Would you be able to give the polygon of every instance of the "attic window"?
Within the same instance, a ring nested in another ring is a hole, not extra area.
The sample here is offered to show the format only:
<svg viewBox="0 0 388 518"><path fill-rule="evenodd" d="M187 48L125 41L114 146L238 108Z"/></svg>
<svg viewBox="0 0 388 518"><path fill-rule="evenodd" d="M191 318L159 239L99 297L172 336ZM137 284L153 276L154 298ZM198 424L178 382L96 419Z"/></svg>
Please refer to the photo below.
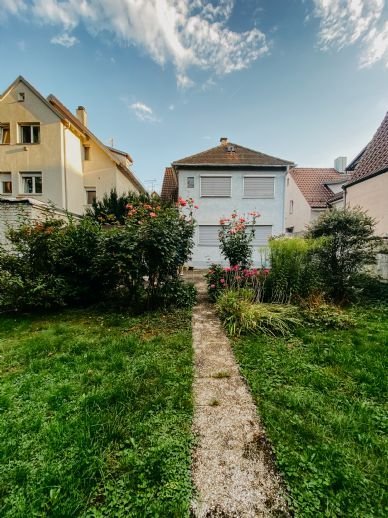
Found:
<svg viewBox="0 0 388 518"><path fill-rule="evenodd" d="M0 144L10 144L10 124L6 123L0 123Z"/></svg>
<svg viewBox="0 0 388 518"><path fill-rule="evenodd" d="M19 92L18 95L18 102L24 102L25 100L25 93L23 92Z"/></svg>
<svg viewBox="0 0 388 518"><path fill-rule="evenodd" d="M227 151L229 152L233 152L235 151L235 147L232 145L228 145L227 147Z"/></svg>
<svg viewBox="0 0 388 518"><path fill-rule="evenodd" d="M84 146L84 159L85 161L89 161L90 159L90 147L88 146Z"/></svg>

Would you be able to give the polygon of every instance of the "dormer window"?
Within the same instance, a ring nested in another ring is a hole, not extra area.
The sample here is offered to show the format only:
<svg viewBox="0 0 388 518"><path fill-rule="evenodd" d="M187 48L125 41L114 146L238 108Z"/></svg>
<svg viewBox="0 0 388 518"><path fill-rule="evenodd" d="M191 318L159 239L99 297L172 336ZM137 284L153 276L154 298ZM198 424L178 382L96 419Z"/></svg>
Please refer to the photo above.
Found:
<svg viewBox="0 0 388 518"><path fill-rule="evenodd" d="M24 124L19 124L19 143L26 144L38 144L40 141L40 123L30 123L26 124L22 123Z"/></svg>
<svg viewBox="0 0 388 518"><path fill-rule="evenodd" d="M10 124L8 123L0 123L0 144L10 144Z"/></svg>

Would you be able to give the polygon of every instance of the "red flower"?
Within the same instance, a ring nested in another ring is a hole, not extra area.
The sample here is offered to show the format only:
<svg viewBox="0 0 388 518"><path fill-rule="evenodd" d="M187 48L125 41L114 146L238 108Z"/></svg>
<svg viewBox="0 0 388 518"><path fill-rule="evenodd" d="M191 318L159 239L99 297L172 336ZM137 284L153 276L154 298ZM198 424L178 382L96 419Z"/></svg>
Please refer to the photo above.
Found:
<svg viewBox="0 0 388 518"><path fill-rule="evenodd" d="M187 205L187 201L180 197L178 201L178 204L183 207L185 207Z"/></svg>

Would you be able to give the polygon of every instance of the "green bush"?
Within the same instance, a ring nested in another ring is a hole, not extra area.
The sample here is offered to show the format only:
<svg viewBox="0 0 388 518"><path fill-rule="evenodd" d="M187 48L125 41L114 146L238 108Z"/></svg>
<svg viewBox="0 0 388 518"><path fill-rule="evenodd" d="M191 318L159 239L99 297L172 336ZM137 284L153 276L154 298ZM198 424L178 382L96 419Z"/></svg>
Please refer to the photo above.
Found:
<svg viewBox="0 0 388 518"><path fill-rule="evenodd" d="M221 229L219 233L220 248L222 256L229 261L230 267L238 266L244 269L249 267L252 261L252 249L251 244L255 234L254 227L259 214L255 212L249 213L248 217L239 216L235 210L229 218L222 218L220 221Z"/></svg>
<svg viewBox="0 0 388 518"><path fill-rule="evenodd" d="M296 302L307 297L312 293L322 289L322 285L321 274L319 270L319 264L316 258L317 251L321 245L319 240L306 239L299 237L290 238L282 237L281 238L271 239L269 243L271 271L268 281L267 298L273 302L278 303L283 303Z"/></svg>
<svg viewBox="0 0 388 518"><path fill-rule="evenodd" d="M376 255L382 240L374 235L375 221L359 208L351 209L332 210L324 212L309 228L308 237L315 239L323 239L323 246L317 249L315 254L319 263L319 267L324 276L326 293L336 302L348 302L354 298L355 279L363 271L367 265L374 264L376 260Z"/></svg>
<svg viewBox="0 0 388 518"><path fill-rule="evenodd" d="M264 334L274 336L279 335L286 336L297 326L302 322L298 317L298 311L296 307L289 305L269 304L257 303L253 301L254 293L251 289L228 290L220 295L216 304L217 310L225 328L229 335L236 336L247 334Z"/></svg>
<svg viewBox="0 0 388 518"><path fill-rule="evenodd" d="M181 208L145 203L140 197L127 206L127 214L124 225L103 227L91 218L63 221L50 218L43 222L27 224L9 233L10 247L0 249L0 307L4 309L35 309L106 301L129 305L137 308L173 305L174 293L178 296L177 305L186 307L193 302L193 289L183 287L179 281L178 272L189 257L193 241L194 226L192 201L186 202L182 200Z"/></svg>
<svg viewBox="0 0 388 518"><path fill-rule="evenodd" d="M266 281L269 274L269 269L265 268L243 268L238 265L231 267L226 267L216 264L212 264L209 269L206 275L208 293L209 297L213 302L225 290L243 288L249 288L253 290L255 295L254 298L255 301L263 301L265 294Z"/></svg>
<svg viewBox="0 0 388 518"><path fill-rule="evenodd" d="M338 330L343 329L349 329L356 326L356 322L352 316L336 306L331 304L321 304L305 308L301 310L301 314L304 321L308 326L323 329L334 329Z"/></svg>

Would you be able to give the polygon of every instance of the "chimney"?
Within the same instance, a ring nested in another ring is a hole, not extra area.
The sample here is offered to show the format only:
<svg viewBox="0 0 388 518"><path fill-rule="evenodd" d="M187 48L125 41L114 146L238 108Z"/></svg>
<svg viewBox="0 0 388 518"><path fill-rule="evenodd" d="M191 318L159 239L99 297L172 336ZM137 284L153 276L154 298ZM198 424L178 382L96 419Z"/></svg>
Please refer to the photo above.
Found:
<svg viewBox="0 0 388 518"><path fill-rule="evenodd" d="M228 138L226 137L221 137L220 140L220 145L225 146L229 145L228 144Z"/></svg>
<svg viewBox="0 0 388 518"><path fill-rule="evenodd" d="M337 171L341 173L345 173L346 168L347 164L347 157L341 156L339 157L337 157L334 161L334 167Z"/></svg>
<svg viewBox="0 0 388 518"><path fill-rule="evenodd" d="M76 115L79 121L86 127L87 127L87 114L86 109L82 106L78 106L77 110L76 111Z"/></svg>

